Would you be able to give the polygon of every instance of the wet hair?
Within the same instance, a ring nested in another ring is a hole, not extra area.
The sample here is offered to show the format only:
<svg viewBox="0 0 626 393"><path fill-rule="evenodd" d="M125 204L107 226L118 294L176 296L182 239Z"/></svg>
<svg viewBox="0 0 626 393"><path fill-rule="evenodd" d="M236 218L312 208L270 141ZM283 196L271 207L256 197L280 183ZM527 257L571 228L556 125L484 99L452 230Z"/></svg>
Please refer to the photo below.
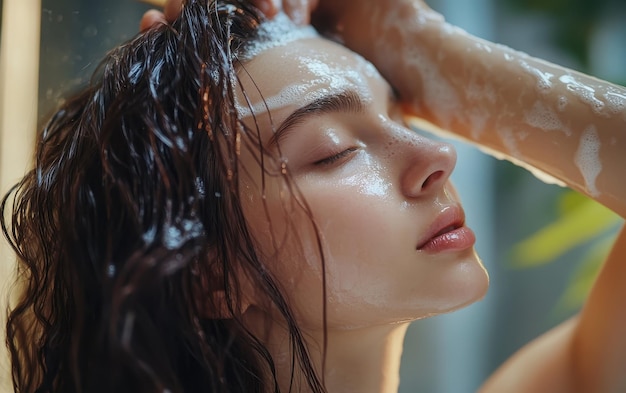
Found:
<svg viewBox="0 0 626 393"><path fill-rule="evenodd" d="M258 130L246 129L238 117L234 98L238 52L254 39L261 17L246 1L188 0L180 18L170 26L155 27L109 53L86 88L63 105L50 119L37 140L34 168L2 200L1 212L10 215L9 223L2 221L2 229L18 256L18 298L8 313L7 342L11 357L13 383L16 392L260 392L279 391L273 359L260 340L245 327L238 306L240 299L239 270L265 295L286 322L292 353L292 374L304 375L310 391L325 392L321 378L314 368L302 334L279 286L263 263L243 215L239 188L238 156L242 145L261 146ZM214 291L224 291L229 317L222 317L219 304L212 302Z"/></svg>

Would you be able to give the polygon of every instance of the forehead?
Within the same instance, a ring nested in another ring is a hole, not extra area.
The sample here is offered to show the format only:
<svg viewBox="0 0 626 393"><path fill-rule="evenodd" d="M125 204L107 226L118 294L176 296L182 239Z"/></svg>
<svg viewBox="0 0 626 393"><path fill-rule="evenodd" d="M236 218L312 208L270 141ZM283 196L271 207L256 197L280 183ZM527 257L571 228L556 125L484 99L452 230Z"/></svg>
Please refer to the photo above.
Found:
<svg viewBox="0 0 626 393"><path fill-rule="evenodd" d="M275 121L279 121L294 110L323 96L347 90L355 90L363 101L372 100L372 85L376 83L384 83L375 68L363 58L340 45L320 37L301 39L265 50L243 65L239 72L240 86L237 97L237 104L240 115L245 119L253 114L257 117L261 116L269 110Z"/></svg>

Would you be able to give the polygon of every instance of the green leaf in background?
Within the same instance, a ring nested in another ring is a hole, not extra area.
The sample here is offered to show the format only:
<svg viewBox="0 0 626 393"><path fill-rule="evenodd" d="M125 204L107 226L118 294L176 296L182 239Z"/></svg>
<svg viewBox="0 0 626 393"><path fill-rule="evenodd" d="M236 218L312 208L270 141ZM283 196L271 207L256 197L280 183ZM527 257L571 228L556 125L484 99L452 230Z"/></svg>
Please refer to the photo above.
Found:
<svg viewBox="0 0 626 393"><path fill-rule="evenodd" d="M540 265L550 262L565 253L578 246L596 238L601 234L613 228L620 221L620 217L607 208L588 198L569 195L574 192L567 191L561 199L560 208L560 217L554 222L543 228L518 244L513 250L514 262L514 267L531 267Z"/></svg>
<svg viewBox="0 0 626 393"><path fill-rule="evenodd" d="M581 262L577 269L573 271L569 284L556 307L558 311L564 312L580 306L585 300L592 287L595 280L602 267L604 261L607 257L614 240L614 236L607 236L597 242L589 249L580 262Z"/></svg>
<svg viewBox="0 0 626 393"><path fill-rule="evenodd" d="M568 214L587 202L589 202L589 198L584 195L577 192L566 191L561 194L557 203L558 208L558 212L562 215Z"/></svg>

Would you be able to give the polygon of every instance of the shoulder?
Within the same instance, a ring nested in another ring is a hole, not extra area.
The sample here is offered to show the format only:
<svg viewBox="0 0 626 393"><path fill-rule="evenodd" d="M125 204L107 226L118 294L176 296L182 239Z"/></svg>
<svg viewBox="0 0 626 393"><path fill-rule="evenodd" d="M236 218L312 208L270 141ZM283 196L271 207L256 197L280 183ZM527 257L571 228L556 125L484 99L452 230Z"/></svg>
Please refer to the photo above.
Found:
<svg viewBox="0 0 626 393"><path fill-rule="evenodd" d="M574 384L574 368L571 362L571 354L572 342L577 321L576 317L561 324L539 337L522 348L493 374L480 389L479 393L523 393L534 392L569 393L576 392Z"/></svg>

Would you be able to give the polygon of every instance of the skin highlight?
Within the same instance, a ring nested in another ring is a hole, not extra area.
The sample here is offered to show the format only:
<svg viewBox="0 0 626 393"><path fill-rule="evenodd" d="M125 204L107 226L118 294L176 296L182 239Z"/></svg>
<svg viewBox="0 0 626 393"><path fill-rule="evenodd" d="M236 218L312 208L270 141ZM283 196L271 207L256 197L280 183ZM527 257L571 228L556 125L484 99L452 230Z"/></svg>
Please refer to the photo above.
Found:
<svg viewBox="0 0 626 393"><path fill-rule="evenodd" d="M361 57L332 42L319 38L307 38L269 49L241 67L240 82L247 96L238 99L253 108L262 108L265 97L275 97L287 91L306 92L302 99L288 100L281 105L249 114L243 121L260 128L265 146L276 136L272 132L294 113L315 101L316 105L273 145L275 156L268 161L270 177L259 171L256 157L242 149L242 189L247 190L244 210L253 234L269 234L257 238L262 254L273 256L270 269L283 286L310 346L316 366L322 373L327 391L391 392L397 390L399 362L404 335L410 321L454 310L482 298L488 285L487 275L471 245L460 250L434 253L418 249L436 218L448 210L462 210L448 177L457 159L451 146L426 139L407 129L402 122L400 107L389 86ZM265 327L259 333L268 343L274 359L289 359L280 325L272 322L272 312L252 304L247 314L248 328ZM289 176L302 199L295 203L284 201L289 192L281 173ZM324 257L326 284L324 294L315 233L320 232ZM288 378L280 373L288 368L278 362L278 380L286 387ZM310 222L308 214L299 207L305 204L310 209L315 225ZM278 79L271 71L278 67L284 70ZM259 200L265 201L265 211L258 211ZM325 333L327 341L326 352L322 351ZM326 321L320 318L326 306ZM271 238L280 240L276 247ZM363 341L373 344L364 348Z"/></svg>

